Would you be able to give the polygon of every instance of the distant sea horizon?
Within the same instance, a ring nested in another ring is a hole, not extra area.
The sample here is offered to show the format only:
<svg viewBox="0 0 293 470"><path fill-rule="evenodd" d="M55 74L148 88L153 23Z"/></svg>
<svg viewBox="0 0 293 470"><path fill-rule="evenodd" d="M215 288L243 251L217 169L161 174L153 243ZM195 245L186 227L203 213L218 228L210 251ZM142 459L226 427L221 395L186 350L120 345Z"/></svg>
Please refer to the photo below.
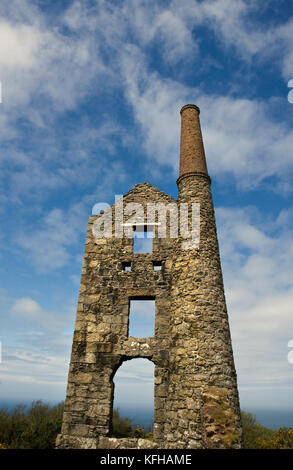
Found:
<svg viewBox="0 0 293 470"><path fill-rule="evenodd" d="M282 427L293 427L293 409L289 410L256 409L243 409L242 411L248 412L254 415L257 421L264 426L272 429L276 430ZM119 410L121 416L130 418L136 424L140 424L143 426L149 426L150 422L153 422L153 410L149 409L138 409L137 411L132 408L122 407L124 408L118 406Z"/></svg>
<svg viewBox="0 0 293 470"><path fill-rule="evenodd" d="M248 412L253 414L256 418L256 420L264 426L273 429L278 429L282 427L293 427L293 409L288 410L264 409L245 409L245 407L242 411Z"/></svg>
<svg viewBox="0 0 293 470"><path fill-rule="evenodd" d="M257 421L264 426L273 429L278 429L281 427L293 427L293 409L287 410L249 408L243 408L243 411L251 413L255 416ZM139 408L135 409L132 407L128 407L125 405L118 405L119 412L122 417L126 417L130 419L134 425L148 429L153 422L153 409L147 408ZM11 400L0 400L0 408L11 410L20 404L27 406L31 405L33 400L30 401L26 400L21 401ZM52 406L62 402L42 400L43 403L48 403Z"/></svg>

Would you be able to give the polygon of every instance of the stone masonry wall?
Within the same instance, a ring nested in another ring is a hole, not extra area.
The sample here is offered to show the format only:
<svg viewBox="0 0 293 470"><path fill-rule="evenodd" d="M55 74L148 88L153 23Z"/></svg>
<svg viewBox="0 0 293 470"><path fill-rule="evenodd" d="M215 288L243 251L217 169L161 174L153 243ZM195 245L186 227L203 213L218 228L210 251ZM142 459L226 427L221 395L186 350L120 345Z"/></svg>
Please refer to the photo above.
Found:
<svg viewBox="0 0 293 470"><path fill-rule="evenodd" d="M195 447L240 447L242 443L242 434L236 377L224 291L212 197L210 187L210 177L195 173L178 178L179 202L195 202L200 204L200 245L198 250L181 250L179 238L174 249L174 262L172 274L172 303L175 317L171 319L171 334L173 342L170 354L170 370L173 365L178 371L171 376L170 391L175 396L180 396L182 410L178 414L167 437L176 447L181 432L181 438L185 444L192 441Z"/></svg>
<svg viewBox="0 0 293 470"><path fill-rule="evenodd" d="M181 238L154 239L152 254L133 254L133 240L125 238L95 239L92 233L92 225L99 215L90 218L85 250L69 374L62 429L56 443L57 448L117 448L125 447L192 448L242 447L242 440L237 387L223 285L209 178L193 174L179 179L179 202L201 202L201 240L199 249L182 250ZM111 439L111 421L114 391L113 378L122 361L138 357L147 358L155 364L154 392L154 443ZM156 306L155 336L146 338L128 338L129 299L155 298ZM124 196L124 203L139 202L145 206L148 202L177 203L174 199L146 183L136 186ZM154 271L153 262L162 262L162 271ZM122 262L131 263L131 272L123 271Z"/></svg>
<svg viewBox="0 0 293 470"><path fill-rule="evenodd" d="M162 443L165 421L164 408L168 391L165 384L168 378L169 331L170 289L171 280L168 266L172 248L165 239L162 244L155 239L153 253L145 254L133 254L132 246L133 240L128 238L94 239L92 232L92 225L97 217L91 217L89 222L82 273L76 320L62 430L57 442L57 447L96 447L99 436L109 436L111 432L111 421L113 401L113 376L123 361L139 357L147 358L155 363L155 400L154 415L155 425L154 434L157 441ZM148 338L128 338L129 304L130 299L151 298L155 297L156 307L155 336ZM134 187L124 198L124 203L139 202L145 207L147 202L177 202L149 184L142 184ZM123 271L122 262L131 262L131 272ZM153 262L162 262L162 271L154 271Z"/></svg>

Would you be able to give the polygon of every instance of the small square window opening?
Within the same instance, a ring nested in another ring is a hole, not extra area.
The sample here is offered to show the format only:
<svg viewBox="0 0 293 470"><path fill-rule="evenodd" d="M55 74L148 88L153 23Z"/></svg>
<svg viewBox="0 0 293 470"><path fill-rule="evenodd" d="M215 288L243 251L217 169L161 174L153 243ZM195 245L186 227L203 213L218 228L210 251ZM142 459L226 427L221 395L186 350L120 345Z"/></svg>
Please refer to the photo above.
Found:
<svg viewBox="0 0 293 470"><path fill-rule="evenodd" d="M160 262L153 262L153 267L154 271L161 271L162 267L162 263Z"/></svg>
<svg viewBox="0 0 293 470"><path fill-rule="evenodd" d="M123 261L122 266L123 271L127 271L130 272L131 270L131 262L124 262Z"/></svg>

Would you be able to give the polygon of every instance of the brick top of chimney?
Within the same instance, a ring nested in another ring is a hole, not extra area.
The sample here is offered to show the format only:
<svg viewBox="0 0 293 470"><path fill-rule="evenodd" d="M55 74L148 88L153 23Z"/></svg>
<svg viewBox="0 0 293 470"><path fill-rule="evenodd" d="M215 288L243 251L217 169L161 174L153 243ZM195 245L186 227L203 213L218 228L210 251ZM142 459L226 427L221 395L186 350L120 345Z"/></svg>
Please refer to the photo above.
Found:
<svg viewBox="0 0 293 470"><path fill-rule="evenodd" d="M183 106L180 112L181 114L181 130L180 153L180 163L179 178L186 174L195 173L203 174L208 176L208 172L206 162L200 124L199 117L200 110L195 104L188 104Z"/></svg>
<svg viewBox="0 0 293 470"><path fill-rule="evenodd" d="M198 114L200 113L200 108L197 106L193 104L187 104L183 106L180 111L180 113L181 115L183 111L188 108L192 108L196 110L197 110Z"/></svg>

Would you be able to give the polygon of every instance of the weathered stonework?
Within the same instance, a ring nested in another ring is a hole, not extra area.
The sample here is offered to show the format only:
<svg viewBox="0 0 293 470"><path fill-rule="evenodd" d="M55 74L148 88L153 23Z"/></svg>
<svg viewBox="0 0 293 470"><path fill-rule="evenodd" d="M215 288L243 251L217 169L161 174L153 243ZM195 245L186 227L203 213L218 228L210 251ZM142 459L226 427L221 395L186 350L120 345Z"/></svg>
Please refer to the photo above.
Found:
<svg viewBox="0 0 293 470"><path fill-rule="evenodd" d="M193 132L181 131L181 166L184 170L178 180L178 202L148 183L135 185L123 198L123 204L134 202L142 204L146 210L147 203L163 203L200 202L200 244L198 248L183 250L181 237L171 238L167 228L167 238L159 238L156 232L153 241L153 253L133 254L133 238L95 239L92 230L93 222L102 215L90 217L83 264L62 429L55 446L62 448L238 448L242 447L242 435L237 385L225 299L210 183L206 167L202 142L193 142L202 135L199 127ZM110 439L114 390L113 377L123 361L138 357L150 359L155 365L154 396L154 442L141 439ZM155 298L156 309L155 332L154 337L140 338L128 337L129 311L130 299ZM188 122L189 130L199 125L198 108L187 105L182 111L182 122ZM162 262L162 271L154 271L153 262ZM123 271L123 263L131 263L131 272ZM191 140L191 154L188 150L188 142L182 142L186 138ZM195 156L194 149L202 148ZM124 216L123 222L127 222L129 216Z"/></svg>

